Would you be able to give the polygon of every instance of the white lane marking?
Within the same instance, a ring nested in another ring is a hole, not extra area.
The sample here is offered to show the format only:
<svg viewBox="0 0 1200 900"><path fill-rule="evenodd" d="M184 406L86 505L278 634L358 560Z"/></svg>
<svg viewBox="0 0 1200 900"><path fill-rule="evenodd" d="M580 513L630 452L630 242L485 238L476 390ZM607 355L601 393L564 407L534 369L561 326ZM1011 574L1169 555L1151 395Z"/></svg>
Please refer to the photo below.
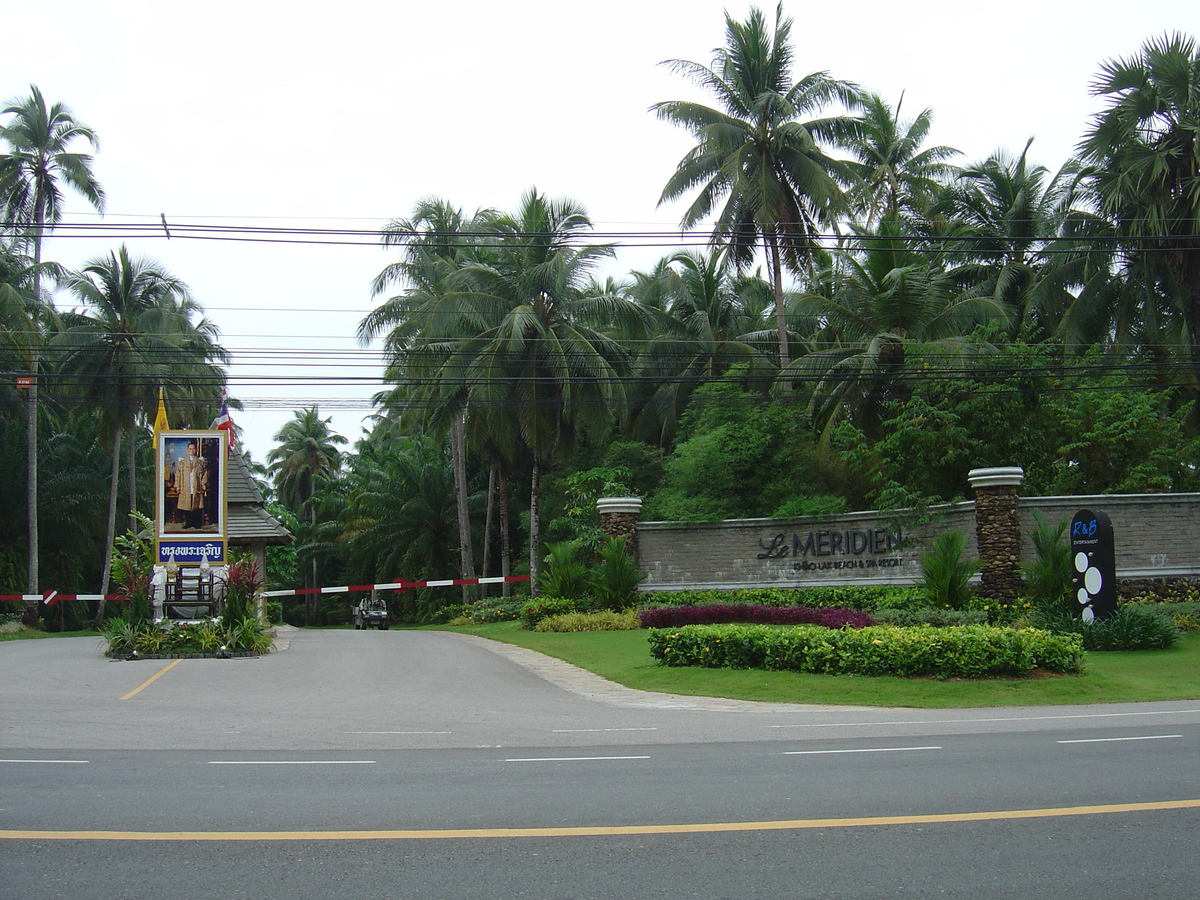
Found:
<svg viewBox="0 0 1200 900"><path fill-rule="evenodd" d="M209 761L209 765L363 765L376 764L376 760L290 760L286 761L274 760L229 760L227 761Z"/></svg>
<svg viewBox="0 0 1200 900"><path fill-rule="evenodd" d="M349 731L344 734L365 735L442 735L451 734L451 731Z"/></svg>
<svg viewBox="0 0 1200 900"><path fill-rule="evenodd" d="M801 751L785 751L783 755L811 755L834 754L861 753L888 752L942 750L941 746L918 746L913 747L866 748Z"/></svg>
<svg viewBox="0 0 1200 900"><path fill-rule="evenodd" d="M597 761L630 760L650 759L651 757L646 754L641 756L605 756L583 757L554 757L532 758L510 758L503 760L506 762L533 762L556 761Z"/></svg>
<svg viewBox="0 0 1200 900"><path fill-rule="evenodd" d="M1172 734L1168 735L1160 735L1138 736L1106 738L1088 739L1062 740L1055 741L1059 744L1074 744L1148 740L1157 740L1161 739L1182 738L1182 734Z"/></svg>
<svg viewBox="0 0 1200 900"><path fill-rule="evenodd" d="M863 727L877 727L903 725L977 724L993 722L1042 721L1120 717L1187 714L1200 713L1200 709L1171 710L1085 714L1074 714L1055 716L1029 716L1007 717L970 718L935 720L920 720L869 722L851 722L776 724L765 726L769 728Z"/></svg>
<svg viewBox="0 0 1200 900"><path fill-rule="evenodd" d="M61 764L87 764L91 761L85 760L61 759L0 759L0 763L6 763Z"/></svg>
<svg viewBox="0 0 1200 900"><path fill-rule="evenodd" d="M602 728L580 729L554 729L551 733L583 733L606 732L625 732L654 731L659 730L655 727L629 727L627 728Z"/></svg>

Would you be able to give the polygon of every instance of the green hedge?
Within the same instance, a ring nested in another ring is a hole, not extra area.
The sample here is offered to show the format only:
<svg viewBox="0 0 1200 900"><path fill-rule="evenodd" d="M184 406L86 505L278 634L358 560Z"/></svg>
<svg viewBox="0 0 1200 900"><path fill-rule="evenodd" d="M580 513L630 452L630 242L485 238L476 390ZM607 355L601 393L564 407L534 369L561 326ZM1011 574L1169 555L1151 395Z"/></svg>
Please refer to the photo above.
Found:
<svg viewBox="0 0 1200 900"><path fill-rule="evenodd" d="M878 626L856 629L834 630L810 626L708 625L650 631L651 654L665 665L769 669L828 674L881 675L955 677L1024 676L1039 668L1056 672L1079 673L1083 666L1083 645L1079 635L1061 635L1033 629L1015 629L981 625L956 626L947 628Z"/></svg>
<svg viewBox="0 0 1200 900"><path fill-rule="evenodd" d="M915 609L926 605L916 590L908 587L876 585L857 586L832 586L798 589L776 588L756 588L721 590L714 589L681 591L645 592L640 595L642 603L658 606L673 605L752 604L775 606L837 607L865 610L884 608Z"/></svg>
<svg viewBox="0 0 1200 900"><path fill-rule="evenodd" d="M540 622L547 617L575 613L587 612L595 609L595 604L591 600L581 599L550 597L541 597L534 599L527 599L520 608L518 616L523 628L531 630L535 629Z"/></svg>

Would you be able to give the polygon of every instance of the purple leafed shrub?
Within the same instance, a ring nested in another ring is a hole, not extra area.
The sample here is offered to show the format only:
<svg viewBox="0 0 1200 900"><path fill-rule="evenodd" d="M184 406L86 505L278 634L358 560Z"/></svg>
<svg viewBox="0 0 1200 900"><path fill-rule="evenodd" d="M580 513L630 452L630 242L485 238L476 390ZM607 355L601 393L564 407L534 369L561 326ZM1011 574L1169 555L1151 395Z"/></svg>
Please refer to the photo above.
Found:
<svg viewBox="0 0 1200 900"><path fill-rule="evenodd" d="M875 624L869 615L860 611L831 607L815 608L795 606L779 607L759 605L731 605L649 607L639 610L638 615L643 628L667 628L688 625L743 623L786 625L808 624L834 628L860 628Z"/></svg>

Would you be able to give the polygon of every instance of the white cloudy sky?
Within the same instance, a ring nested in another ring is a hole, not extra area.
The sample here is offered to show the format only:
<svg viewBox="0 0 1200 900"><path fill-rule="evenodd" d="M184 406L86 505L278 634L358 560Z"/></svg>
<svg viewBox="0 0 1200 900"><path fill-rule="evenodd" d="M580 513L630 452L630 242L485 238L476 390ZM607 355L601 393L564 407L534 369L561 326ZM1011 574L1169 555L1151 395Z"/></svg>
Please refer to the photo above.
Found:
<svg viewBox="0 0 1200 900"><path fill-rule="evenodd" d="M554 0L296 3L218 0L197 4L110 0L8 3L0 61L0 99L25 95L32 82L51 100L62 100L101 137L94 170L107 191L109 236L100 241L53 237L46 255L72 266L127 241L134 253L153 257L191 286L235 354L232 391L248 408L235 416L256 459L264 459L274 433L296 408L316 399L341 433L356 440L377 371L375 354L356 347L353 330L372 303L369 281L390 259L379 247L200 241L118 231L115 226L154 222L164 213L170 223L376 229L433 193L466 208L511 208L529 186L581 201L603 231L658 231L676 226L682 205L655 208L662 185L690 144L687 136L646 112L653 102L695 96L691 88L657 63L672 57L706 62L723 37L723 9L741 19L752 4L738 0ZM1200 32L1200 9L1194 0L1047 0L821 3L790 1L798 76L821 69L904 103L906 110L935 109L933 142L958 147L970 160L1035 139L1032 156L1054 170L1064 161L1097 105L1086 90L1102 59L1133 55L1146 37L1169 31ZM642 249L620 255L613 274L649 266L661 251ZM70 221L93 221L81 200L70 201ZM289 373L315 380L281 383Z"/></svg>

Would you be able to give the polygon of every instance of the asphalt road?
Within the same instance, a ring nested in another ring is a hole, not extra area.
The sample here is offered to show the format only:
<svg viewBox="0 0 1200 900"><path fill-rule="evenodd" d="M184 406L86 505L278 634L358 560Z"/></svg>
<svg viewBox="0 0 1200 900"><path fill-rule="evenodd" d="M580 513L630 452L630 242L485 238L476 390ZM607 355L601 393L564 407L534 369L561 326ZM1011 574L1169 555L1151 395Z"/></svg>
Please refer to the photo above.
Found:
<svg viewBox="0 0 1200 900"><path fill-rule="evenodd" d="M435 632L297 632L286 651L257 660L107 661L91 639L0 643L0 898L105 897L390 897L411 898L862 897L1191 897L1200 889L1200 856L1194 848L1200 814L1200 702L1024 709L915 711L747 703L635 693L524 651Z"/></svg>

